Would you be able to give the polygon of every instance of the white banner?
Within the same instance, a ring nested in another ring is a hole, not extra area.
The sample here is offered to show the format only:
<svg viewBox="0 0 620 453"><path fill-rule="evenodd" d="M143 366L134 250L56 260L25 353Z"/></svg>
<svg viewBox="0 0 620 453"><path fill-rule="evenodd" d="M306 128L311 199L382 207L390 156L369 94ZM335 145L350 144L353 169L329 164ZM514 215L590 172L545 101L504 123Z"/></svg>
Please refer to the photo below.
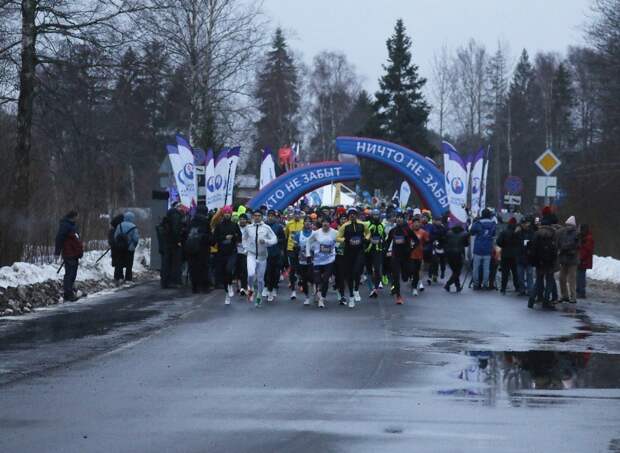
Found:
<svg viewBox="0 0 620 453"><path fill-rule="evenodd" d="M468 166L463 160L454 147L448 142L442 142L444 162L444 172L446 191L448 198L451 213L455 219L462 223L466 223L467 219L467 214L466 210L468 193Z"/></svg>
<svg viewBox="0 0 620 453"><path fill-rule="evenodd" d="M480 205L481 199L481 192L483 175L484 159L484 150L480 149L473 159L471 171L471 213L473 217L479 216L481 211Z"/></svg>
<svg viewBox="0 0 620 453"><path fill-rule="evenodd" d="M271 150L268 148L262 150L262 156L260 170L260 178L259 189L261 189L268 184L274 179L276 178L275 171L275 164L272 155Z"/></svg>
<svg viewBox="0 0 620 453"><path fill-rule="evenodd" d="M214 193L215 189L214 184L215 175L214 168L214 159L213 150L209 149L206 156L205 173L206 197L206 204L209 209L213 208L214 197Z"/></svg>
<svg viewBox="0 0 620 453"><path fill-rule="evenodd" d="M486 207L487 185L488 177L489 164L488 153L485 159L485 161L481 189L480 207L480 211L484 210Z"/></svg>
<svg viewBox="0 0 620 453"><path fill-rule="evenodd" d="M402 208L406 207L411 193L411 189L410 186L407 181L403 181L401 184L399 196L399 200L401 208Z"/></svg>
<svg viewBox="0 0 620 453"><path fill-rule="evenodd" d="M226 148L221 150L214 164L213 196L211 208L222 208L225 204L225 188L228 172L228 149Z"/></svg>
<svg viewBox="0 0 620 453"><path fill-rule="evenodd" d="M171 145L167 145L168 154L175 179L176 186L181 204L189 208L194 208L197 204L197 192L196 175L194 165L194 157L189 144L181 135L176 136L177 146Z"/></svg>
<svg viewBox="0 0 620 453"><path fill-rule="evenodd" d="M234 185L236 174L237 165L239 160L240 152L240 147L232 147L228 152L227 159L228 159L226 180L225 181L225 199L224 201L225 205L233 205L233 197Z"/></svg>

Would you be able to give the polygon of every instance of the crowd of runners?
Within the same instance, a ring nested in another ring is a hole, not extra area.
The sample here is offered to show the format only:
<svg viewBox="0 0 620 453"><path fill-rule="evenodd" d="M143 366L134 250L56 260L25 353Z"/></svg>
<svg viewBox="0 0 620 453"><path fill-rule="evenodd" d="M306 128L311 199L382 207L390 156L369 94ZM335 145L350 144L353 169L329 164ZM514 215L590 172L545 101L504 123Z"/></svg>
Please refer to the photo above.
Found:
<svg viewBox="0 0 620 453"><path fill-rule="evenodd" d="M406 296L419 297L430 285L441 285L446 291L459 293L466 286L476 290L499 290L505 295L510 281L516 294L526 297L530 308L538 301L547 309L559 302L576 302L577 297L585 297L585 271L592 266L593 239L587 224L578 226L573 216L561 223L548 206L541 213L527 216L485 209L467 224L456 222L448 216L434 219L429 211L413 208L401 209L392 203L378 207L291 207L282 212L263 207L251 213L242 206L234 210L229 206L211 212L200 206L191 217L183 205L174 205L157 228L159 251L162 256L161 283L163 288L182 286L187 277L195 293L223 289L225 304L247 299L258 307L281 296L291 300L303 299L303 306L326 307L329 302L353 308L362 301L362 292L372 299L382 292L392 295L396 304L404 304ZM556 277L559 272L559 295Z"/></svg>

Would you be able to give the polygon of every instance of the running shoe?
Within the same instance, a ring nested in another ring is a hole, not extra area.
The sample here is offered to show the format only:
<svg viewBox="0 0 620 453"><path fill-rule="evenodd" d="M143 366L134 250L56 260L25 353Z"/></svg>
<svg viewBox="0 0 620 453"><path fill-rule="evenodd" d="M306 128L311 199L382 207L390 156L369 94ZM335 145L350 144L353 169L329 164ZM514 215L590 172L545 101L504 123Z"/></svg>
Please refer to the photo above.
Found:
<svg viewBox="0 0 620 453"><path fill-rule="evenodd" d="M422 292L424 291L424 287L421 281L418 286L419 291Z"/></svg>
<svg viewBox="0 0 620 453"><path fill-rule="evenodd" d="M231 299L234 295L234 291L233 286L234 285L230 284L227 289L228 289L228 295Z"/></svg>
<svg viewBox="0 0 620 453"><path fill-rule="evenodd" d="M382 276L382 283L383 285L387 285L388 283L388 279L387 275L383 275L385 276Z"/></svg>
<svg viewBox="0 0 620 453"><path fill-rule="evenodd" d="M258 308L262 307L262 302L261 297L258 297L257 295L255 302L255 307Z"/></svg>
<svg viewBox="0 0 620 453"><path fill-rule="evenodd" d="M339 300L340 305L346 306L347 305L346 298L343 296L341 296Z"/></svg>
<svg viewBox="0 0 620 453"><path fill-rule="evenodd" d="M383 289L384 285L383 285L382 281L380 281L378 287L379 289Z"/></svg>
<svg viewBox="0 0 620 453"><path fill-rule="evenodd" d="M361 297L359 291L355 291L353 292L354 296L355 302L359 302L361 301Z"/></svg>
<svg viewBox="0 0 620 453"><path fill-rule="evenodd" d="M263 289L261 295L262 298L266 298L269 294L269 292L266 287L264 288Z"/></svg>
<svg viewBox="0 0 620 453"><path fill-rule="evenodd" d="M399 305L403 305L404 302L402 297L401 296L397 296L396 299L396 304Z"/></svg>
<svg viewBox="0 0 620 453"><path fill-rule="evenodd" d="M242 296L246 296L246 290L244 288L240 288L239 293Z"/></svg>
<svg viewBox="0 0 620 453"><path fill-rule="evenodd" d="M225 305L230 305L231 303L231 299L229 295L227 294L226 293L225 300Z"/></svg>
<svg viewBox="0 0 620 453"><path fill-rule="evenodd" d="M304 306L309 306L310 304L310 299L307 297L306 297L303 303Z"/></svg>
<svg viewBox="0 0 620 453"><path fill-rule="evenodd" d="M350 296L348 304L348 308L355 308L355 300L352 296L351 298Z"/></svg>
<svg viewBox="0 0 620 453"><path fill-rule="evenodd" d="M268 291L267 302L273 302L274 300L274 295L275 291Z"/></svg>
<svg viewBox="0 0 620 453"><path fill-rule="evenodd" d="M292 292L291 290L290 298L291 300L295 300L297 297L296 292L294 289Z"/></svg>
<svg viewBox="0 0 620 453"><path fill-rule="evenodd" d="M318 308L325 308L325 306L324 302L322 298L320 298L318 304Z"/></svg>
<svg viewBox="0 0 620 453"><path fill-rule="evenodd" d="M418 291L417 289L413 289L412 294L412 296L417 297L418 295Z"/></svg>
<svg viewBox="0 0 620 453"><path fill-rule="evenodd" d="M369 298L377 298L378 296L377 290L376 289L372 289L369 295Z"/></svg>

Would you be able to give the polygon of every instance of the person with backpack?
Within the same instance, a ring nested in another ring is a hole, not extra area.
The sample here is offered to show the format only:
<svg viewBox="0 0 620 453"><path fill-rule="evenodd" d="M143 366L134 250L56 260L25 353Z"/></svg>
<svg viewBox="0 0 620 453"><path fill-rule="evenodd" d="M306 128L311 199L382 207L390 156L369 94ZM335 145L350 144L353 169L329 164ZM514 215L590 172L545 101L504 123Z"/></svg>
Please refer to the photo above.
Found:
<svg viewBox="0 0 620 453"><path fill-rule="evenodd" d="M577 272L577 281L576 292L578 298L586 298L586 273L588 269L592 269L593 265L594 241L588 224L580 224L580 235L579 264Z"/></svg>
<svg viewBox="0 0 620 453"><path fill-rule="evenodd" d="M65 301L74 301L78 299L74 286L77 275L79 260L83 256L84 248L79 236L78 228L76 222L78 215L78 211L70 211L66 216L61 219L55 241L55 250L54 254L57 259L62 254L63 263L65 270L63 281L63 297Z"/></svg>
<svg viewBox="0 0 620 453"><path fill-rule="evenodd" d="M114 279L117 284L123 279L128 282L133 280L132 271L135 250L139 241L139 235L137 227L135 224L135 216L133 212L127 211L123 216L123 221L116 228L114 235L114 248L117 254L118 259L114 274Z"/></svg>
<svg viewBox="0 0 620 453"><path fill-rule="evenodd" d="M124 221L124 214L120 213L114 216L110 222L110 227L108 231L108 246L110 251L111 257L111 264L114 269L116 274L116 267L121 265L119 258L119 254L116 250L114 236L118 225Z"/></svg>
<svg viewBox="0 0 620 453"><path fill-rule="evenodd" d="M555 286L554 274L557 262L556 224L557 220L555 216L549 212L543 218L540 226L534 235L532 242L532 261L536 268L536 282L530 294L528 302L528 308L533 308L536 301L540 301L545 309L553 309L553 289Z"/></svg>
<svg viewBox="0 0 620 453"><path fill-rule="evenodd" d="M188 234L184 246L184 251L187 258L190 278L193 293L204 292L208 292L209 288L209 266L211 237L210 220L208 217L208 209L204 206L198 206L194 216L190 222Z"/></svg>
<svg viewBox="0 0 620 453"><path fill-rule="evenodd" d="M572 216L567 219L563 228L559 229L557 234L558 252L558 259L560 266L560 277L559 275L561 300L563 302L576 303L576 289L577 267L579 263L579 252L580 244L575 217Z"/></svg>

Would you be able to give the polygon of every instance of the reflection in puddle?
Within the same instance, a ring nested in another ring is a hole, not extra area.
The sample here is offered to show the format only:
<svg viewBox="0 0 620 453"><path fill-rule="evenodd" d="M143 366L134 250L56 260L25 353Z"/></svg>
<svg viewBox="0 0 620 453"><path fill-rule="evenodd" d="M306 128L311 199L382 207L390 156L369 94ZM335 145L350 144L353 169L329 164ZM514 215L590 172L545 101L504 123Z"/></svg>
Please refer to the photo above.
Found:
<svg viewBox="0 0 620 453"><path fill-rule="evenodd" d="M471 384L463 387L439 391L443 395L470 397L489 405L494 405L501 394L505 392L514 405L519 405L525 390L609 389L620 389L620 355L584 352L534 351L517 352L513 351L501 352L477 351L469 351L464 353L472 358L471 365L458 373L458 378ZM545 393L547 397L553 394Z"/></svg>

